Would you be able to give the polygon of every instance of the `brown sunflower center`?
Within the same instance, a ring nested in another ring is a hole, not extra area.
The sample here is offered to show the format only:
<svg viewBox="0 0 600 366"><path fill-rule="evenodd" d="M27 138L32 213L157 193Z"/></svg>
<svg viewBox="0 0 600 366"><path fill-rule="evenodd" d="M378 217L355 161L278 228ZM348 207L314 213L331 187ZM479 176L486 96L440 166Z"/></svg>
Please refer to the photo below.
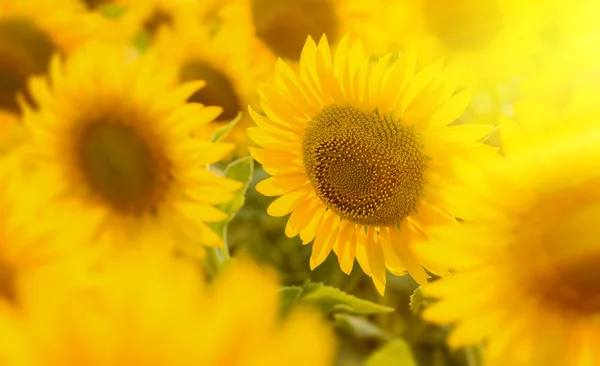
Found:
<svg viewBox="0 0 600 366"><path fill-rule="evenodd" d="M49 36L25 18L7 18L0 20L0 108L18 113L20 111L16 97L17 92L23 92L30 102L27 87L27 81L30 76L45 73L50 59L56 48Z"/></svg>
<svg viewBox="0 0 600 366"><path fill-rule="evenodd" d="M169 178L168 163L162 151L137 129L126 123L118 117L107 117L87 124L80 133L77 150L81 172L94 194L101 199L104 203L125 214L140 214L155 211L159 202L165 193Z"/></svg>
<svg viewBox="0 0 600 366"><path fill-rule="evenodd" d="M114 1L111 0L82 0L82 1L88 9L93 10L97 9L102 6L110 4Z"/></svg>
<svg viewBox="0 0 600 366"><path fill-rule="evenodd" d="M342 107L331 104L315 116L305 131L302 145L305 168L319 198L339 215L357 224L377 226L390 226L396 224L414 210L422 193L424 181L423 174L426 159L411 129L402 125L396 120L374 113L367 114L351 106Z"/></svg>
<svg viewBox="0 0 600 366"><path fill-rule="evenodd" d="M170 13L160 8L156 8L150 16L146 20L143 25L143 29L150 34L153 35L162 27L165 26L171 27L174 22L173 18Z"/></svg>
<svg viewBox="0 0 600 366"><path fill-rule="evenodd" d="M459 51L471 51L480 49L492 42L502 26L502 17L496 1L464 0L460 0L456 3L451 3L444 0L426 0L424 4L425 17L429 28L445 45L452 49Z"/></svg>
<svg viewBox="0 0 600 366"><path fill-rule="evenodd" d="M539 230L539 234L534 236L532 242L538 243L536 252L532 253L531 263L533 276L532 283L545 302L563 311L584 314L600 313L600 227L597 223L597 219L600 215L600 198L586 192L585 197L553 197L553 200L543 205L545 212L542 216L547 218L548 213L552 213L552 218L537 224L537 228L531 227L527 231L534 231ZM585 190L590 193L594 190Z"/></svg>
<svg viewBox="0 0 600 366"><path fill-rule="evenodd" d="M14 305L17 305L19 300L18 297L17 282L15 268L4 261L0 261L0 298L4 299L5 301Z"/></svg>
<svg viewBox="0 0 600 366"><path fill-rule="evenodd" d="M294 60L299 60L302 49L309 35L318 40L325 33L331 42L335 42L338 38L338 20L336 16L334 7L330 0L289 0L285 1L279 0L252 0L252 15L257 34L272 51L278 56Z"/></svg>
<svg viewBox="0 0 600 366"><path fill-rule="evenodd" d="M234 119L242 108L241 103L231 81L225 74L213 67L203 62L197 60L193 60L184 64L180 71L180 81L183 82L198 80L205 80L206 86L195 92L187 101L192 102L199 103L210 106L219 106L223 108L223 112L216 121L228 121Z"/></svg>

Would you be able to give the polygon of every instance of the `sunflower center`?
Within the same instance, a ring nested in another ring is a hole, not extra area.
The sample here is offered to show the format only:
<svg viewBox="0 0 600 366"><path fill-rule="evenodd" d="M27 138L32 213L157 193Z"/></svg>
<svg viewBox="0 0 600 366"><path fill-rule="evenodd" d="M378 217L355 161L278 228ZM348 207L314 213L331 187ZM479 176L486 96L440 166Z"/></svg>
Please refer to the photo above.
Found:
<svg viewBox="0 0 600 366"><path fill-rule="evenodd" d="M195 92L187 101L192 102L199 103L210 106L219 106L223 108L223 112L216 121L228 121L234 119L242 108L241 104L233 85L229 78L215 68L203 62L197 60L193 60L184 64L180 71L180 81L183 82L198 80L205 80L206 86Z"/></svg>
<svg viewBox="0 0 600 366"><path fill-rule="evenodd" d="M49 36L26 19L18 18L8 18L0 20L0 108L19 113L20 111L16 97L17 92L23 92L28 100L32 102L27 89L27 81L30 76L45 73L51 57L56 48Z"/></svg>
<svg viewBox="0 0 600 366"><path fill-rule="evenodd" d="M426 159L411 129L401 125L399 121L374 113L367 114L351 106L330 105L315 116L304 133L302 146L305 168L318 196L328 207L344 218L357 224L377 226L390 226L399 222L414 210L421 195L424 182L423 174Z"/></svg>
<svg viewBox="0 0 600 366"><path fill-rule="evenodd" d="M502 17L496 1L464 0L459 0L458 2L450 3L445 0L426 0L424 6L425 16L428 27L448 48L460 51L473 51L478 50L486 46L493 41L502 26Z"/></svg>
<svg viewBox="0 0 600 366"><path fill-rule="evenodd" d="M112 3L112 1L110 0L82 0L88 9L93 10L94 10L102 6Z"/></svg>
<svg viewBox="0 0 600 366"><path fill-rule="evenodd" d="M146 20L143 25L143 29L150 34L153 35L163 26L172 26L174 22L172 17L170 13L162 9L158 8L153 11L153 12Z"/></svg>
<svg viewBox="0 0 600 366"><path fill-rule="evenodd" d="M272 51L278 56L294 60L299 60L302 49L309 35L316 39L320 39L322 35L326 34L332 44L339 38L338 29L338 20L336 16L334 7L330 0L298 0L292 1L270 0L252 0L252 15L257 34Z"/></svg>
<svg viewBox="0 0 600 366"><path fill-rule="evenodd" d="M553 200L553 208L546 208L546 213L553 212L553 218L540 225L539 246L533 266L536 287L542 294L544 301L561 309L583 314L600 313L600 228L597 224L597 219L600 215L600 199L594 199L593 195L586 194L585 197L572 197L567 199L563 196L561 201Z"/></svg>
<svg viewBox="0 0 600 366"><path fill-rule="evenodd" d="M0 298L4 299L5 301L14 305L18 305L18 293L15 273L15 269L10 265L4 261L0 261Z"/></svg>
<svg viewBox="0 0 600 366"><path fill-rule="evenodd" d="M159 201L165 193L165 187L169 178L168 170L165 163L164 155L148 142L147 138L136 129L117 118L111 117L87 124L81 133L78 150L81 170L93 193L108 205L124 213L140 214L144 212L154 211Z"/></svg>

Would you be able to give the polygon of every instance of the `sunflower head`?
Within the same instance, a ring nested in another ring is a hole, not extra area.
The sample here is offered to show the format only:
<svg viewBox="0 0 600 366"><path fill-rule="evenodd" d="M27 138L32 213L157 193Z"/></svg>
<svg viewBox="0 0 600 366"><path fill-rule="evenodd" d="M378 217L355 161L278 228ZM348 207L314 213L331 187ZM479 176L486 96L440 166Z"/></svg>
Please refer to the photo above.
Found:
<svg viewBox="0 0 600 366"><path fill-rule="evenodd" d="M361 225L392 226L414 210L422 193L424 180L423 172L426 167L426 158L410 128L399 124L387 115L381 116L374 112L369 115L352 106L342 107L330 105L313 117L303 136L303 158L305 169L318 197L341 217Z"/></svg>
<svg viewBox="0 0 600 366"><path fill-rule="evenodd" d="M413 242L428 235L428 225L441 222L454 222L452 207L444 198L443 192L447 185L456 184L452 158L485 159L495 151L478 142L490 132L490 126L478 125L448 126L459 117L469 101L469 92L456 92L456 83L444 73L441 61L417 71L415 57L410 54L400 56L388 54L372 64L371 54L364 53L361 42L352 42L345 36L332 56L327 39L323 37L317 46L310 36L304 47L298 74L281 61L278 65L274 85L261 88L261 103L266 116L250 111L258 126L248 129L249 136L263 149L251 149L252 154L272 177L258 184L256 189L266 195L279 196L268 208L269 215L281 216L291 213L286 229L287 236L299 235L305 244L314 240L311 267L317 267L333 250L338 256L341 268L349 274L355 257L365 272L371 275L379 291L383 293L387 267L393 274L401 274L408 270L420 283L427 280L423 265L435 273L443 273L445 269L428 266L427 259L417 257L412 250Z"/></svg>
<svg viewBox="0 0 600 366"><path fill-rule="evenodd" d="M119 47L96 43L89 45L66 60L54 58L49 78L34 78L31 91L38 105L38 110L27 108L24 120L29 136L23 147L21 157L33 165L35 174L39 174L39 189L49 194L50 202L39 202L41 209L66 210L62 215L56 214L56 226L64 227L72 220L81 220L76 230L84 234L83 242L108 241L112 245L123 240L130 243L146 236L161 238L165 236L179 242L193 241L209 245L220 245L220 240L204 223L226 219L226 215L213 206L231 200L240 183L218 177L206 169L207 165L218 161L232 149L233 145L215 143L191 135L209 123L223 111L218 107L209 107L185 101L204 83L196 82L173 86L168 72L161 73L157 61L151 56L133 61L126 58L126 51Z"/></svg>
<svg viewBox="0 0 600 366"><path fill-rule="evenodd" d="M256 27L256 34L275 54L287 59L299 59L300 54L307 36L317 38L323 33L327 34L330 40L336 40L340 39L339 30L339 22L336 12L335 1L304 0L298 1L252 0L252 20Z"/></svg>
<svg viewBox="0 0 600 366"><path fill-rule="evenodd" d="M423 62L429 62L443 56L448 58L449 66L461 73L461 83L470 87L493 87L499 82L508 82L515 77L521 77L537 65L531 62L532 51L536 49L540 43L540 37L547 22L547 2L541 1L490 0L492 1L460 0L449 3L442 0L403 0L393 2L386 13L388 17L387 22L393 30L397 44L402 48L418 48Z"/></svg>
<svg viewBox="0 0 600 366"><path fill-rule="evenodd" d="M280 294L276 277L271 271L244 260L233 264L210 285L199 275L197 266L190 263L142 256L121 261L107 268L96 281L98 285L63 298L63 306L46 309L39 307L34 320L27 323L30 351L25 354L36 355L34 365L54 365L77 364L84 358L88 366L137 364L170 365L276 365L282 364L326 366L333 360L334 340L332 332L313 309L295 309L283 320L280 316Z"/></svg>
<svg viewBox="0 0 600 366"><path fill-rule="evenodd" d="M104 23L103 34L105 38L111 41L129 42L143 39L151 44L160 39L168 35L179 27L182 22L197 21L196 15L201 12L200 2L192 0L154 0L144 1L122 0L115 0L107 3L111 3L115 6L121 7L122 12L119 16Z"/></svg>
<svg viewBox="0 0 600 366"><path fill-rule="evenodd" d="M219 32L231 34L236 44L242 44L248 47L258 65L269 65L260 71L264 80L270 80L272 70L279 56L295 65L300 61L301 52L308 35L316 39L326 34L332 46L336 46L344 34L350 31L362 37L369 50L380 54L390 50L392 38L380 9L388 5L386 0L376 0L367 2L360 0L282 0L230 0L221 5L213 17L219 23Z"/></svg>
<svg viewBox="0 0 600 366"><path fill-rule="evenodd" d="M83 256L77 251L78 245L69 234L53 227L50 216L39 214L36 202L43 198L43 193L32 188L27 179L29 171L13 155L0 159L0 210L1 214L0 225L0 316L15 317L28 316L28 311L33 307L37 306L41 299L42 303L51 303L43 298L59 293L54 288L56 281L65 284L65 288L80 281L86 281L86 263ZM32 216L37 221L32 225Z"/></svg>
<svg viewBox="0 0 600 366"><path fill-rule="evenodd" d="M600 212L600 150L600 131L597 124L598 108L593 114L589 111L568 116L563 115L560 120L520 120L518 125L506 125L503 131L503 158L485 166L466 165L462 171L469 181L468 190L453 192L453 199L462 202L464 222L454 227L440 227L431 233L432 241L419 247L419 251L437 263L450 265L456 270L453 275L425 287L428 292L442 300L425 311L425 318L440 323L455 323L456 327L450 339L452 345L459 346L487 341L489 364L533 365L585 365L589 359L598 360L600 355L595 347L600 333L597 325L600 318L600 278L598 274L600 263L600 232L596 221Z"/></svg>
<svg viewBox="0 0 600 366"><path fill-rule="evenodd" d="M260 78L259 72L263 67L254 62L249 49L238 43L233 35L222 31L212 36L210 27L200 23L195 19L192 21L180 22L179 27L169 34L156 42L152 50L158 54L165 68L173 70L173 84L178 85L192 81L203 81L207 84L188 98L188 102L198 103L209 106L219 106L223 111L208 128L196 132L212 134L216 130L235 120L239 113L248 105L259 107L256 86ZM225 141L234 142L237 147L235 153L242 156L247 155L247 147L251 144L244 130L251 125L251 119L245 111L234 128L226 137Z"/></svg>
<svg viewBox="0 0 600 366"><path fill-rule="evenodd" d="M15 114L20 113L17 95L23 93L28 99L27 86L28 78L34 75L42 74L46 72L51 56L56 52L66 54L93 36L93 32L97 23L97 18L85 12L79 5L77 1L61 0L51 4L40 1L17 1L10 0L0 3L0 109Z"/></svg>

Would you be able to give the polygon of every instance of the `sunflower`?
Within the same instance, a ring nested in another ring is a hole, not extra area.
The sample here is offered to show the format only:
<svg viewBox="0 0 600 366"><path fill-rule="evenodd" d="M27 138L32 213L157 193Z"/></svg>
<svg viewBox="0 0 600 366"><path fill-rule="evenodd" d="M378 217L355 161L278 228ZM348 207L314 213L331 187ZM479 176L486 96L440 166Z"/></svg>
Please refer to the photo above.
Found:
<svg viewBox="0 0 600 366"><path fill-rule="evenodd" d="M222 108L184 102L203 84L199 82L183 84L176 88L171 86L169 77L152 57L128 60L123 49L105 44L91 43L65 61L57 57L53 58L50 77L32 79L31 92L39 108L34 110L26 105L23 122L29 135L20 152L20 156L34 171L29 179L36 182L34 189L46 192L50 199L38 202L40 211L53 211L55 226L80 232L83 243L104 243L121 248L134 247L141 243L170 242L186 243L191 241L208 245L221 245L221 240L205 223L224 220L227 215L212 206L229 201L240 186L238 182L221 178L208 171L206 166L217 161L234 147L230 144L216 144L209 141L190 137L191 131L202 128L220 114ZM109 248L101 244L98 248Z"/></svg>
<svg viewBox="0 0 600 366"><path fill-rule="evenodd" d="M386 13L390 18L386 21L392 26L396 45L402 49L413 48L418 50L424 63L428 63L442 56L448 58L449 67L455 69L461 74L462 82L471 87L511 81L513 77L522 76L527 70L531 70L530 51L539 41L546 22L545 1L495 0L486 1L472 0L459 0L451 2L443 0L401 0L389 2Z"/></svg>
<svg viewBox="0 0 600 366"><path fill-rule="evenodd" d="M14 176L19 174L16 159L3 158L0 162L0 210L2 214L0 220L0 318L18 322L29 315L29 311L36 306L46 306L53 302L54 296L64 292L62 290L86 281L86 269L83 255L73 250L77 247L72 237L57 230L40 216L35 216L35 203L39 198L40 191L32 190L25 180L20 180L21 185L16 186ZM55 283L62 283L63 287L57 288ZM38 221L32 226L33 218Z"/></svg>
<svg viewBox="0 0 600 366"><path fill-rule="evenodd" d="M122 8L122 13L106 22L103 31L105 37L111 41L130 41L134 40L139 42L152 43L156 40L168 35L171 32L178 27L179 23L188 19L195 19L197 14L201 12L200 2L193 0L147 0L143 1L135 0L114 0L110 2L111 6Z"/></svg>
<svg viewBox="0 0 600 366"><path fill-rule="evenodd" d="M99 9L101 9L106 6L110 6L115 4L115 0L80 0L80 3L90 10L95 11Z"/></svg>
<svg viewBox="0 0 600 366"><path fill-rule="evenodd" d="M30 350L27 354L35 355L36 360L31 365L83 365L218 365L245 366L306 365L323 366L332 364L334 342L333 334L312 309L296 309L284 319L280 319L280 293L276 277L270 271L244 261L234 264L213 283L209 285L201 280L196 267L180 262L150 262L138 259L125 261L105 272L99 287L66 299L62 308L39 309L38 316L28 323L25 333Z"/></svg>
<svg viewBox="0 0 600 366"><path fill-rule="evenodd" d="M271 216L283 216L291 213L285 231L289 238L299 234L304 244L314 241L310 263L312 269L324 261L332 249L338 256L340 267L346 274L351 272L355 256L365 273L370 274L379 292L383 294L386 281L386 267L394 274L403 274L405 269L420 283L424 283L428 277L421 265L425 264L433 273L444 273L444 269L431 267L414 255L413 242L427 236L429 225L442 222L455 222L453 209L444 198L442 193L445 187L457 183L453 169L452 158L483 159L496 151L478 142L491 132L491 125L468 125L448 127L462 113L470 98L468 91L455 93L456 83L444 76L441 60L420 71L415 70L416 59L410 54L391 60L393 54L384 55L375 65L370 63L371 55L364 52L360 42L351 43L348 36L342 39L334 56L330 52L327 40L324 36L318 45L309 37L303 50L298 76L283 61L278 64L275 85L262 88L260 92L266 118L251 110L251 115L258 126L248 129L249 136L263 149L251 149L252 155L272 177L259 183L255 188L266 196L280 196L267 208Z"/></svg>
<svg viewBox="0 0 600 366"><path fill-rule="evenodd" d="M50 2L41 0L5 0L0 3L0 108L3 113L21 114L17 100L17 94L24 93L29 98L26 88L28 78L33 75L45 73L52 54L56 52L68 54L85 41L92 37L94 29L97 25L97 19L92 15L87 13L76 0L63 0Z"/></svg>
<svg viewBox="0 0 600 366"><path fill-rule="evenodd" d="M545 40L534 53L534 59L537 66L536 70L528 75L519 85L520 99L515 106L515 111L517 116L528 120L536 118L543 119L550 114L562 115L566 109L572 108L572 103L587 104L593 109L598 102L597 85L600 79L600 68L597 63L600 55L595 46L600 40L600 28L595 20L595 16L600 10L600 6L595 2L577 0L569 3L563 0L556 0L553 7L548 12L548 21Z"/></svg>
<svg viewBox="0 0 600 366"><path fill-rule="evenodd" d="M16 145L20 142L19 139L22 131L19 127L19 115L11 112L4 111L0 109L0 156L1 156L13 150Z"/></svg>
<svg viewBox="0 0 600 366"><path fill-rule="evenodd" d="M424 311L425 319L441 323L456 323L449 341L455 347L486 341L488 365L594 365L600 363L600 353L597 347L600 337L600 233L598 229L600 205L600 129L598 124L599 110L593 112L574 113L560 120L521 120L520 124L502 131L504 158L486 166L476 167L465 165L462 171L471 183L465 192L456 191L453 197L463 208L461 215L467 220L458 227L440 227L432 231L430 243L419 246L419 252L439 264L451 266L455 271L453 275L424 287L426 292L442 300Z"/></svg>
<svg viewBox="0 0 600 366"><path fill-rule="evenodd" d="M344 34L350 31L364 39L370 51L384 53L390 50L390 36L382 21L381 8L385 0L375 0L367 2L359 0L235 0L228 0L215 12L222 31L235 34L234 39L248 40L253 55L263 63L268 62L271 70L278 57L293 61L299 61L302 48L307 36L318 37L325 33L332 44L337 44Z"/></svg>
<svg viewBox="0 0 600 366"><path fill-rule="evenodd" d="M215 130L222 127L235 118L240 111L244 111L249 104L258 108L258 96L255 88L260 76L257 72L257 65L251 61L251 55L247 48L240 46L239 42L231 38L225 33L219 33L211 37L211 28L196 21L182 21L179 27L169 34L156 42L152 50L158 53L163 66L174 70L176 84L197 80L202 80L206 82L206 86L192 95L187 101L212 106L218 106L223 108L223 113L215 119L214 123L199 132L211 134ZM237 149L237 155L248 155L247 148L249 144L245 129L251 125L251 118L245 112L242 118L230 134L228 140L236 143Z"/></svg>

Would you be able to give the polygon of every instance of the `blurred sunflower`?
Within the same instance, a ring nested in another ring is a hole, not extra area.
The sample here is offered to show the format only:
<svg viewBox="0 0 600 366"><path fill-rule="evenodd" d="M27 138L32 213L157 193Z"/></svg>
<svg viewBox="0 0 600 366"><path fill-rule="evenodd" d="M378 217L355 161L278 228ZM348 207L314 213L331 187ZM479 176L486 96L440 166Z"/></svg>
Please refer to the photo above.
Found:
<svg viewBox="0 0 600 366"><path fill-rule="evenodd" d="M21 112L16 98L19 93L24 94L26 98L30 98L26 86L29 77L46 73L51 56L56 52L67 54L91 37L97 24L96 19L85 11L76 0L45 1L41 0L3 0L0 4L0 113L5 114L12 114L18 116ZM4 124L11 119L1 118L0 123Z"/></svg>
<svg viewBox="0 0 600 366"><path fill-rule="evenodd" d="M431 231L432 242L418 247L418 251L440 264L451 266L457 273L424 287L425 291L442 300L425 310L425 319L441 323L457 323L449 341L452 346L462 346L485 341L489 365L594 365L600 363L598 344L600 337L600 235L598 223L600 212L600 128L598 122L600 109L593 113L585 112L561 120L521 121L519 126L503 129L504 158L493 164L477 167L466 165L462 171L472 183L466 190L455 196L463 210L460 214L467 220L458 227L442 227Z"/></svg>
<svg viewBox="0 0 600 366"><path fill-rule="evenodd" d="M499 81L509 82L512 77L521 76L526 69L531 66L528 62L531 49L536 42L544 23L543 1L495 0L488 1L470 0L459 0L450 2L443 0L401 0L388 2L386 14L390 17L388 21L394 29L393 33L400 49L417 49L423 62L427 63L443 56L448 58L449 66L459 72L465 85L472 86L490 82L492 86Z"/></svg>
<svg viewBox="0 0 600 366"><path fill-rule="evenodd" d="M584 103L594 108L600 100L598 99L597 86L600 81L600 67L598 63L600 55L596 46L600 41L600 28L597 21L597 16L600 12L600 4L594 1L578 0L568 2L564 0L555 0L550 3L546 12L547 18L544 41L534 53L534 61L536 65L536 70L525 77L519 86L520 98L515 106L515 111L518 116L527 120L548 118L553 114L561 115L575 103L579 104L578 108L582 108Z"/></svg>
<svg viewBox="0 0 600 366"><path fill-rule="evenodd" d="M284 233L291 237L299 234L304 244L314 241L310 263L312 269L322 263L332 250L338 255L340 267L346 273L350 273L355 257L365 272L371 276L379 292L383 294L386 281L386 267L394 274L403 274L405 269L420 283L426 282L427 276L421 265L436 273L444 273L444 269L428 266L426 259L417 258L413 251L413 242L427 236L429 225L444 222L455 222L453 208L443 197L444 187L457 183L452 162L452 158L484 159L496 151L480 142L493 128L487 125L448 126L460 116L470 99L470 94L465 91L455 94L456 83L446 77L440 61L416 72L416 59L410 54L392 60L393 54L388 54L372 65L370 54L364 52L360 42L351 43L348 37L342 39L333 58L326 37L322 38L318 47L310 36L303 49L299 76L282 61L278 63L275 84L259 90L266 118L251 110L251 115L259 127L248 128L248 135L264 149L250 149L252 155L272 177L257 184L256 189L267 196L280 196L268 208L267 212L274 217L291 214Z"/></svg>
<svg viewBox="0 0 600 366"><path fill-rule="evenodd" d="M124 11L122 15L116 19L117 24L112 28L120 37L130 40L141 37L147 37L150 43L154 42L171 33L182 22L188 18L194 19L195 15L201 12L200 2L196 0L147 0L143 1L135 0L114 0L115 5L123 7Z"/></svg>
<svg viewBox="0 0 600 366"><path fill-rule="evenodd" d="M14 150L15 147L18 146L22 139L23 133L19 125L19 115L6 111L0 109L0 157Z"/></svg>
<svg viewBox="0 0 600 366"><path fill-rule="evenodd" d="M25 354L33 354L37 360L32 365L158 365L183 365L275 366L280 364L322 366L330 365L333 358L334 336L313 309L296 309L284 320L280 319L279 287L273 273L248 262L233 263L211 286L201 281L197 268L180 262L166 264L144 261L138 258L119 267L113 267L105 275L104 285L94 292L90 291L66 301L61 308L39 310L40 316L30 323L29 335L32 339L33 349Z"/></svg>
<svg viewBox="0 0 600 366"><path fill-rule="evenodd" d="M71 237L55 229L39 216L34 217L40 221L33 225L31 220L35 213L35 203L39 198L39 191L32 190L30 185L16 185L23 182L14 179L15 174L19 174L15 168L16 160L3 158L0 162L0 239L0 318L5 317L16 320L29 316L29 311L40 304L49 305L61 291L86 279L85 273L86 269L82 256L72 250L76 247ZM55 283L61 283L61 287L57 288Z"/></svg>
<svg viewBox="0 0 600 366"><path fill-rule="evenodd" d="M36 182L34 189L47 192L52 199L39 203L40 209L54 212L54 226L65 228L71 225L83 235L84 243L106 242L111 246L125 248L158 241L187 243L191 240L207 245L221 245L220 238L204 223L223 220L227 216L212 206L229 201L240 184L217 176L207 170L206 166L217 161L233 149L232 144L218 144L190 136L191 132L208 124L221 113L221 108L184 102L203 84L199 82L183 84L176 88L171 85L169 76L152 57L128 61L122 48L92 43L65 61L54 57L49 79L38 78L31 80L31 93L40 107L36 111L27 106L23 122L30 135L22 150L24 161L31 163L35 170L30 179Z"/></svg>
<svg viewBox="0 0 600 366"><path fill-rule="evenodd" d="M299 61L302 48L308 35L317 38L325 34L334 46L346 32L351 31L362 38L370 51L381 53L389 52L390 37L381 20L381 12L382 0L375 0L367 2L360 0L246 0L228 0L215 12L220 24L220 31L236 33L237 39L248 39L253 53L263 62L274 63L278 57L294 61Z"/></svg>
<svg viewBox="0 0 600 366"><path fill-rule="evenodd" d="M159 55L161 64L174 70L176 76L175 83L182 83L193 81L202 80L206 82L206 86L193 94L187 101L210 106L218 106L223 108L223 112L211 125L205 126L197 132L209 138L212 133L234 119L240 111L244 111L243 117L231 132L227 140L236 143L236 155L247 155L249 143L245 129L251 125L251 120L245 111L248 105L258 107L258 96L255 88L259 79L247 48L243 47L236 39L232 39L225 33L219 33L211 37L211 27L198 22L182 21L179 27L167 36L156 42L153 48Z"/></svg>
<svg viewBox="0 0 600 366"><path fill-rule="evenodd" d="M116 1L114 0L79 0L80 3L88 9L94 11L96 11L103 8L104 7L114 5Z"/></svg>

